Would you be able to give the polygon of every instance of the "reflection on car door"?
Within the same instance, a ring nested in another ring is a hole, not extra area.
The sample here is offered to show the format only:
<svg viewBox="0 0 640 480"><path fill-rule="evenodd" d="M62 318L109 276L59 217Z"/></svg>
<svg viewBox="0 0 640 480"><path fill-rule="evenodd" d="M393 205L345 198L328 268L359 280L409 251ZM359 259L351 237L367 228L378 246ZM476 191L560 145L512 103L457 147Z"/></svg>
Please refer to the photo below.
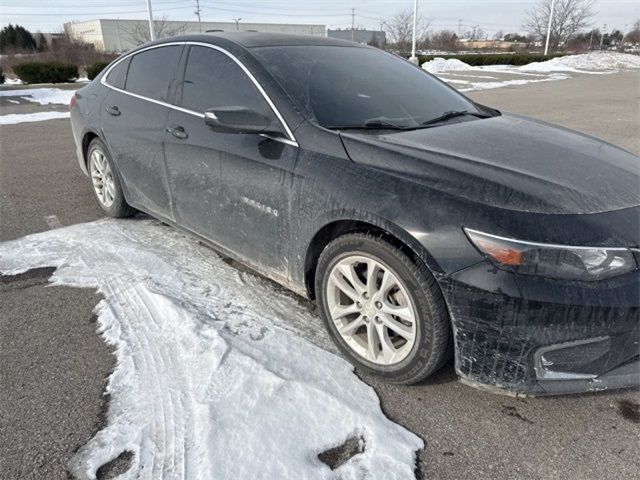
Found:
<svg viewBox="0 0 640 480"><path fill-rule="evenodd" d="M170 78L177 65L182 48L181 44L145 50L131 57L124 79L114 77L113 82L125 80L120 86L111 83L110 75L105 81L112 86L104 102L101 114L103 132L123 182L128 202L133 206L163 217L173 219L162 144L164 127L170 108L149 100L167 102Z"/></svg>
<svg viewBox="0 0 640 480"><path fill-rule="evenodd" d="M284 277L288 275L287 267L289 215L292 173L297 155L297 147L254 134L218 133L209 128L201 117L183 112L171 112L167 126L182 127L188 138L180 139L170 132L165 133L167 164L177 221L217 243L256 266ZM249 77L232 57L221 51L207 47L192 45L189 49L178 103L181 108L202 115L205 110L218 107L239 106L253 109L278 122L274 112Z"/></svg>

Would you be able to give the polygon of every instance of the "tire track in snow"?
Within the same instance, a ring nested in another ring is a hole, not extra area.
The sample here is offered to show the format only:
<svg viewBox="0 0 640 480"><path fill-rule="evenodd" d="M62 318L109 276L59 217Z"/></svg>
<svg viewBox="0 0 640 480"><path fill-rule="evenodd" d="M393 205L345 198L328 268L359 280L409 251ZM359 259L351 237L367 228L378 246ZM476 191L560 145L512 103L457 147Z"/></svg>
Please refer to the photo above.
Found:
<svg viewBox="0 0 640 480"><path fill-rule="evenodd" d="M138 320L140 324L145 325L147 329L139 328L137 337L141 353L146 356L147 368L146 376L153 379L153 390L151 394L153 401L154 418L152 438L161 457L166 457L167 453L166 442L166 408L164 394L166 387L163 383L164 375L154 375L154 372L166 371L160 357L158 362L158 351L147 339L145 332L149 327L158 329L153 316L148 310L145 311L141 308L136 308L141 296L133 287L134 291L125 291L123 306L129 306L131 313L130 318ZM156 462L154 455L150 468L145 469L145 478L163 478L163 464ZM132 336L136 335L134 331Z"/></svg>
<svg viewBox="0 0 640 480"><path fill-rule="evenodd" d="M106 426L78 451L69 468L78 479L94 479L98 468L127 450L134 453L130 469L120 478L215 479L243 478L262 479L362 479L366 478L405 479L413 477L415 451L423 445L419 438L384 417L374 391L355 376L349 363L303 338L321 344L329 344L318 319L289 295L281 292L269 282L249 274L241 276L212 251L191 238L151 220L106 220L59 229L0 244L0 272L16 273L40 266L56 266L53 283L97 288L104 298L97 307L99 330L107 342L116 347L117 365L106 388L111 397ZM359 435L365 440L366 449L332 472L316 458L318 453Z"/></svg>

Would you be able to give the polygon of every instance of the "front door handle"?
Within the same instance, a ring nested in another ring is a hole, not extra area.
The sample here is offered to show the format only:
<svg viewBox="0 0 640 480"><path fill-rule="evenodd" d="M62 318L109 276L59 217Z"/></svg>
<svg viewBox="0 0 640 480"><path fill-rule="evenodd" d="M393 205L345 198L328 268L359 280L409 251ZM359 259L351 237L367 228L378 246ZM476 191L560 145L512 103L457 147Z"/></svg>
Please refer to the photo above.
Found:
<svg viewBox="0 0 640 480"><path fill-rule="evenodd" d="M185 139L189 137L184 128L184 127L177 125L179 126L170 126L165 128L166 132L170 133L177 138L181 139Z"/></svg>
<svg viewBox="0 0 640 480"><path fill-rule="evenodd" d="M105 107L106 112L113 116L119 116L121 113L118 107L119 106L109 106Z"/></svg>

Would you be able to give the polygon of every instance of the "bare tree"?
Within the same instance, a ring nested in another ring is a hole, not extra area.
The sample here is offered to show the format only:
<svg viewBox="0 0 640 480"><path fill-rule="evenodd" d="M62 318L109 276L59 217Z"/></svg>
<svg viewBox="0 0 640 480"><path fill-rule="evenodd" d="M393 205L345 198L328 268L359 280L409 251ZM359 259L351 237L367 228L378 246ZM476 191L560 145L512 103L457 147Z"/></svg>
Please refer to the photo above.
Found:
<svg viewBox="0 0 640 480"><path fill-rule="evenodd" d="M628 43L635 45L640 44L640 19L636 20L631 30L625 35L624 40Z"/></svg>
<svg viewBox="0 0 640 480"><path fill-rule="evenodd" d="M177 24L169 21L166 15L163 15L160 19L154 20L154 30L156 38L159 39L183 34L187 30L188 25L184 23ZM130 38L132 43L139 45L150 41L151 39L149 29L149 25L147 21L139 21L130 25L124 24L121 28Z"/></svg>
<svg viewBox="0 0 640 480"><path fill-rule="evenodd" d="M466 38L473 41L484 40L488 37L487 36L483 29L478 25L475 25L469 30L464 34Z"/></svg>
<svg viewBox="0 0 640 480"><path fill-rule="evenodd" d="M593 10L594 0L556 0L555 5L554 13L551 24L550 45L551 49L557 49L582 30L590 26L590 19L596 14ZM532 34L539 40L543 40L546 36L550 16L552 0L538 0L537 5L527 12L527 17L524 28Z"/></svg>
<svg viewBox="0 0 640 480"><path fill-rule="evenodd" d="M413 33L413 10L403 10L395 15L391 20L385 23L386 31L388 38L388 43L392 44L399 54L407 56L410 53ZM416 29L416 41L418 44L423 43L431 22L419 16L418 15Z"/></svg>
<svg viewBox="0 0 640 480"><path fill-rule="evenodd" d="M458 36L454 31L448 30L442 30L432 33L430 36L430 46L435 49L443 50L448 51L452 51L457 49Z"/></svg>
<svg viewBox="0 0 640 480"><path fill-rule="evenodd" d="M503 30L500 30L494 34L493 39L495 41L501 41L505 35Z"/></svg>

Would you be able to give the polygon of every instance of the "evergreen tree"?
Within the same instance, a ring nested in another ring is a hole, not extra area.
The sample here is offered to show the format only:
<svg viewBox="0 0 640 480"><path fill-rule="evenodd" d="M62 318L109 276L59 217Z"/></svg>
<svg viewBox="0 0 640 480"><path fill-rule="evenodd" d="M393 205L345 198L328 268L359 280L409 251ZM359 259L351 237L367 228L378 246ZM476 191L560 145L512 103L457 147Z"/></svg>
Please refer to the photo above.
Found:
<svg viewBox="0 0 640 480"><path fill-rule="evenodd" d="M9 25L0 30L0 53L10 49L14 50L33 51L37 48L36 42L31 33L22 26L9 24Z"/></svg>

